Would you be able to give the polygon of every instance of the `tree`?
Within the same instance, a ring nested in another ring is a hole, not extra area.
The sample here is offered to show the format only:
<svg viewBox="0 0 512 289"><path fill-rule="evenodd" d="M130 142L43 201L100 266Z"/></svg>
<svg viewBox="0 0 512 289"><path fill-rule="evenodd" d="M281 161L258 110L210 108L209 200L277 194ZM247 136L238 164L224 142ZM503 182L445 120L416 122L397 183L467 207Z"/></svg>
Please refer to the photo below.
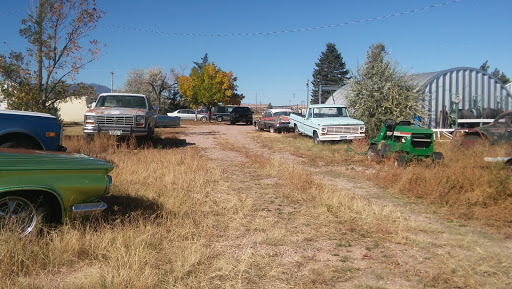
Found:
<svg viewBox="0 0 512 289"><path fill-rule="evenodd" d="M508 84L511 80L510 79L506 74L502 72L497 68L495 68L495 70L490 74L494 77L500 81L504 84ZM487 59L481 66L480 69L486 72L489 72L490 67L489 67Z"/></svg>
<svg viewBox="0 0 512 289"><path fill-rule="evenodd" d="M178 98L172 88L176 85L179 75L173 67L167 74L161 67L153 67L146 70L142 69L133 69L129 71L122 91L126 92L143 94L149 96L153 103L157 103L160 111L164 110L163 106L169 107L171 100L178 101Z"/></svg>
<svg viewBox="0 0 512 289"><path fill-rule="evenodd" d="M95 0L41 0L26 19L22 19L22 27L19 32L29 43L26 56L19 52L11 52L8 56L0 55L0 74L7 84L2 90L8 102L9 108L31 110L58 114L56 103L72 96L78 96L87 90L80 90L70 91L70 85L66 81L74 78L83 67L96 59L100 51L99 43L95 40L85 40L105 13L97 9ZM30 96L25 95L26 91L30 91ZM88 46L87 51L84 46Z"/></svg>
<svg viewBox="0 0 512 289"><path fill-rule="evenodd" d="M350 78L348 77L349 73L341 55L338 51L334 43L326 43L326 50L322 52L315 69L312 75L313 78L312 83L313 87L312 91L311 104L315 104L319 103L319 95L320 85L328 85L343 86ZM329 94L323 91L321 100L324 101L328 98Z"/></svg>
<svg viewBox="0 0 512 289"><path fill-rule="evenodd" d="M406 119L412 120L414 116L418 116L423 117L424 111L422 104L422 97L421 92L417 91L415 85L410 81L410 77L400 69L397 63L393 62L382 43L371 46L363 66L357 68L357 72L351 81L351 91L347 98L348 106L354 110L354 117L364 121L367 129L367 135L372 136L376 135L385 119L401 120Z"/></svg>
<svg viewBox="0 0 512 289"><path fill-rule="evenodd" d="M207 63L200 69L196 67L192 68L191 72L189 76L184 75L178 78L178 87L180 92L195 110L196 109L203 104L211 114L212 108L222 102L231 101L231 98L236 88L235 79L232 72L225 72L213 63Z"/></svg>

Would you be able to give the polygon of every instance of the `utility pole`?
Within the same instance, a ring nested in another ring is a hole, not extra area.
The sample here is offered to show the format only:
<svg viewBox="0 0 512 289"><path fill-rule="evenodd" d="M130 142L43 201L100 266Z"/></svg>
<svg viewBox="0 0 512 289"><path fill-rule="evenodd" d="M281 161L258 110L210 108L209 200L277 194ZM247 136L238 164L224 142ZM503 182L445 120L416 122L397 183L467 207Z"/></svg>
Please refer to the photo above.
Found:
<svg viewBox="0 0 512 289"><path fill-rule="evenodd" d="M309 79L308 79L306 84L307 88L307 100L306 104L308 108L309 106Z"/></svg>
<svg viewBox="0 0 512 289"><path fill-rule="evenodd" d="M110 72L111 74L111 93L113 93L113 78L114 72Z"/></svg>

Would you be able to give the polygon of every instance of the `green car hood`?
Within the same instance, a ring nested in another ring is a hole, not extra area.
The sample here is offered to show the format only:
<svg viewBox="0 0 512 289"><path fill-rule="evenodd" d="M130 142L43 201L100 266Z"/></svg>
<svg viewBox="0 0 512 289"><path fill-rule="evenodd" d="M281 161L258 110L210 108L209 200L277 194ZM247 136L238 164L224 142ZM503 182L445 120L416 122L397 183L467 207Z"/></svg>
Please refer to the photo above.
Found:
<svg viewBox="0 0 512 289"><path fill-rule="evenodd" d="M46 170L101 170L107 173L113 170L113 166L105 161L87 156L82 154L78 154L58 152L41 151L18 149L8 149L0 148L0 172L5 171L23 171Z"/></svg>

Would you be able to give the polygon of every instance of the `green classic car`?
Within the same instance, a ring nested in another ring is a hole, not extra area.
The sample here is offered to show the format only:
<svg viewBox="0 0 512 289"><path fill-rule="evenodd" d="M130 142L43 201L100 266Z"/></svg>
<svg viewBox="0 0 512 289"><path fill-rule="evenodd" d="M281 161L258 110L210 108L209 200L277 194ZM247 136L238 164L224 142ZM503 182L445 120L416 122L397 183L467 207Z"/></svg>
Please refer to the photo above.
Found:
<svg viewBox="0 0 512 289"><path fill-rule="evenodd" d="M113 169L112 165L104 161L81 154L5 148L0 148L0 230L17 230L22 236L39 230L44 223L54 223L99 212L108 207L99 198L107 194L112 183L112 179L109 173Z"/></svg>

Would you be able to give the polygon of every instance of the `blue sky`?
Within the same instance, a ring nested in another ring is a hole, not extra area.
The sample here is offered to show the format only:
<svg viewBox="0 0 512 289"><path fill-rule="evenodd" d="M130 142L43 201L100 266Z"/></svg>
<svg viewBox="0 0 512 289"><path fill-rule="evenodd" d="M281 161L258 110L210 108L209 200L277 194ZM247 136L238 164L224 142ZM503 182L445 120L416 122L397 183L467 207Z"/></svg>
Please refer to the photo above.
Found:
<svg viewBox="0 0 512 289"><path fill-rule="evenodd" d="M210 61L226 71L232 71L237 78L238 91L245 95L244 103L271 103L275 105L299 104L306 101L306 81L311 80L315 64L328 42L335 43L348 68L353 71L364 62L369 46L382 41L394 60L409 73L433 72L460 66L478 68L487 59L491 69L498 68L512 78L511 36L512 20L512 0L483 1L479 0L392 0L328 1L276 0L242 1L238 0L198 1L180 1L148 0L142 1L98 0L98 7L107 13L90 36L107 45L98 61L90 64L78 75L77 81L102 84L110 87L111 71L114 71L114 90L121 87L128 71L137 68L161 67L167 70L173 67L189 73L194 61L200 61L206 52ZM0 8L0 53L5 54L12 50L23 51L27 42L19 36L20 20L25 17L31 0L4 0ZM376 18L414 10L418 11L380 19ZM420 9L438 4L434 8ZM327 28L309 29L331 25Z"/></svg>

